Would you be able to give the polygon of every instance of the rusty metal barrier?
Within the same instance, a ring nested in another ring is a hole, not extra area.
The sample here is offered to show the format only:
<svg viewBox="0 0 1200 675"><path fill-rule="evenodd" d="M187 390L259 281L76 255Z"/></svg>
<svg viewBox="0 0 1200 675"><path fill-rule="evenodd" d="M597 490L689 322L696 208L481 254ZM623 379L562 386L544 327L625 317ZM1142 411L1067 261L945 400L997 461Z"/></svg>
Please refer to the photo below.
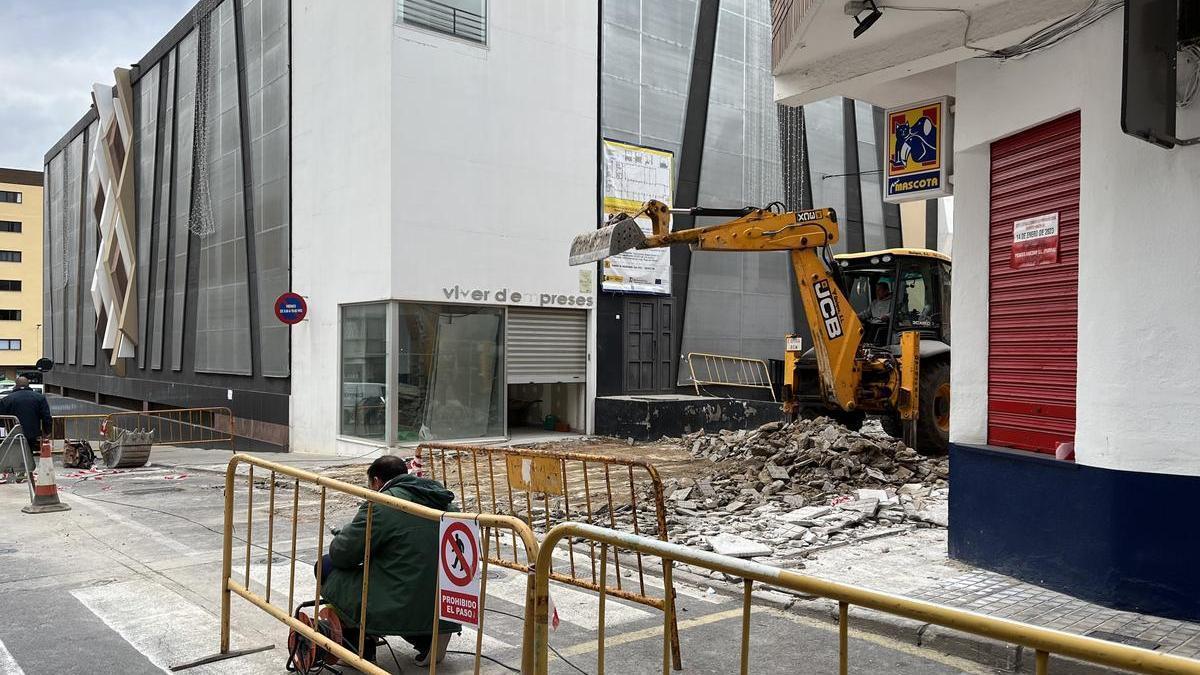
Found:
<svg viewBox="0 0 1200 675"><path fill-rule="evenodd" d="M70 414L53 416L50 438L56 441L71 439L77 439L93 441L100 441L104 436L101 430L104 420L110 416L104 412L96 414Z"/></svg>
<svg viewBox="0 0 1200 675"><path fill-rule="evenodd" d="M386 507L437 522L443 517L474 519L480 524L483 544L479 616L475 649L475 674L480 672L488 571L488 541L501 530L510 530L514 543L520 541L528 568L538 556L538 544L532 531L526 523L516 517L486 513L444 512L310 472L242 454L236 454L229 461L225 477L224 533L221 581L220 653L174 670L209 663L259 651L255 649L230 651L231 595L237 595L338 657L343 662L369 675L387 675L387 671L362 658L368 633L366 611L370 577L371 547L365 546L363 558L362 612L358 620L357 652L350 650L294 617L296 602L295 589L301 484L319 489L320 506L317 522L317 560L325 547L325 520L328 492L339 493L367 501L366 537L369 542L375 508ZM293 492L291 501L289 575L287 609L271 603L272 581L276 542L276 483L289 483ZM234 517L238 465L249 465L246 477L245 552L244 577L235 580L233 569ZM268 481L268 501L266 546L254 544L254 492L256 468L261 470L257 479ZM251 590L251 555L254 548L265 549L267 566L264 596ZM525 620L522 650L522 673L531 673L533 666L533 622ZM532 593L533 577L529 574L525 616L533 616ZM321 606L321 582L319 574L316 579L314 615ZM435 611L431 649L437 649L439 620ZM430 665L430 674L436 673L437 665L434 657ZM289 477L291 481L279 481L280 476Z"/></svg>
<svg viewBox="0 0 1200 675"><path fill-rule="evenodd" d="M206 444L230 442L234 441L233 417L229 407L203 407L140 411L116 412L106 415L103 421L103 429L110 430L115 428L154 431L154 444L171 445Z"/></svg>
<svg viewBox="0 0 1200 675"><path fill-rule="evenodd" d="M655 467L647 461L580 452L538 450L514 447L487 447L423 442L415 451L422 469L460 495L463 510L511 515L527 523L531 529L547 532L559 522L571 520L573 515L615 530L626 528L634 535L650 534L668 542L663 483ZM662 596L648 594L641 551L627 551L624 557L627 568L636 567L637 583L622 582L622 550L615 546L610 553L617 573L616 588L608 589L609 594L663 611L669 619L672 661L676 670L682 669L675 610L675 592L667 572ZM569 541L559 555L566 560L555 570L552 558L547 569L553 580L597 592L604 587L596 569L603 571L607 561L598 559L596 545L578 551L587 561L577 561L577 546ZM491 563L529 573L530 566L517 560L515 540L508 556L496 531ZM652 514L638 509L649 502L653 507Z"/></svg>
<svg viewBox="0 0 1200 675"><path fill-rule="evenodd" d="M551 553L560 541L582 539L602 548L619 547L662 559L667 585L674 561L743 578L743 596L740 671L743 675L749 672L749 643L752 582L757 582L839 601L839 674L848 674L848 608L854 605L1031 648L1035 651L1035 674L1048 675L1052 653L1094 664L1140 673L1200 675L1200 661L1017 622L817 578L754 562L582 523L570 522L555 526L542 540L534 579L535 666L537 675L546 675L548 666L549 581L554 577L548 573ZM671 610L664 616L662 673L669 673ZM604 630L598 631L597 673L604 675ZM605 620L605 597L612 589L600 588L598 624L603 627Z"/></svg>
<svg viewBox="0 0 1200 675"><path fill-rule="evenodd" d="M777 401L768 366L766 362L760 359L705 353L690 352L686 355L691 378L697 395L701 395L701 385L710 385L765 389L772 395L772 401Z"/></svg>

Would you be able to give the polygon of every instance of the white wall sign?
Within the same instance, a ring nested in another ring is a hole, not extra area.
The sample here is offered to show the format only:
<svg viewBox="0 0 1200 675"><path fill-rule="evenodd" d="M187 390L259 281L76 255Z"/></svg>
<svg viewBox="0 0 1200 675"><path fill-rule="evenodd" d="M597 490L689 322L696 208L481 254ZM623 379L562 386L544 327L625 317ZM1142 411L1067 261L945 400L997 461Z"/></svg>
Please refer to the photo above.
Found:
<svg viewBox="0 0 1200 675"><path fill-rule="evenodd" d="M654 199L671 205L673 198L673 155L669 152L612 141L605 139L604 144L604 210L605 216L620 212L632 213L637 211L646 200ZM602 290L650 293L670 295L671 289L671 269L669 248L629 251L603 260ZM652 230L651 222L646 217L636 220L648 236Z"/></svg>
<svg viewBox="0 0 1200 675"><path fill-rule="evenodd" d="M1017 269L1058 262L1059 240L1059 216L1057 212L1020 220L1014 222L1011 266Z"/></svg>

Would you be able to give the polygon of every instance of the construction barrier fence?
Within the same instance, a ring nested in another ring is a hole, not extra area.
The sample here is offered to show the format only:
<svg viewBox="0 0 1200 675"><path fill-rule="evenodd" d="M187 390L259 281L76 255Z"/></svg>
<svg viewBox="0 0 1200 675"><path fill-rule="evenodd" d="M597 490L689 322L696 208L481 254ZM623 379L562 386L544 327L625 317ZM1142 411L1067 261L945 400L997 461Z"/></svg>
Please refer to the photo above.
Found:
<svg viewBox="0 0 1200 675"><path fill-rule="evenodd" d="M650 462L601 454L508 447L483 447L453 444L425 443L417 447L416 456L420 468L460 496L463 510L509 515L525 522L532 530L547 533L556 525L574 519L635 535L648 535L669 541L662 479ZM616 573L615 587L607 589L608 594L663 611L668 620L672 662L676 670L683 668L675 612L675 594L669 569L657 570L665 581L660 589L647 582L648 563L640 551L613 547L602 550L593 544L578 545L569 540L547 553L547 572L554 581L593 591L605 588L604 576L609 554ZM507 552L498 532L494 531L490 563L529 573L531 564L518 560L515 541ZM622 570L634 570L637 577L622 581Z"/></svg>
<svg viewBox="0 0 1200 675"><path fill-rule="evenodd" d="M777 400L768 365L764 360L708 353L688 352L687 359L690 374L697 396L702 395L702 387L706 385L764 389L770 393L773 402Z"/></svg>
<svg viewBox="0 0 1200 675"><path fill-rule="evenodd" d="M522 564L528 568L538 556L538 544L530 527L523 521L512 516L487 513L444 512L321 475L239 453L230 459L225 476L224 532L221 583L220 655L203 660L208 663L248 652L231 650L231 597L237 595L359 671L373 675L386 675L386 671L362 657L369 636L374 639L366 619L367 600L370 590L371 546L365 546L363 556L362 613L355 623L357 650L352 650L297 618L296 565L299 540L301 519L311 526L313 514L300 512L301 487L319 495L319 506L315 520L317 561L326 548L326 514L329 494L334 493L366 501L366 541L371 542L371 529L377 509L394 509L438 523L443 517L476 520L481 530L481 584L475 652L475 674L480 672L489 559L488 540L511 537L514 547L522 549ZM234 570L234 521L243 515L234 507L239 485L245 486L244 527L239 540L245 543L244 569ZM288 591L286 605L272 602L274 560L277 552L287 558ZM255 543L255 532L262 532L263 523L255 523L255 481L264 482L268 501L265 544ZM532 673L533 622L524 621L521 673ZM267 564L261 594L252 583L252 557L264 554ZM321 607L321 575L316 575L315 593L312 599L314 621ZM277 505L278 486L292 490L290 509L286 503ZM532 593L527 590L525 616L533 616ZM436 650L439 622L435 611L432 642ZM291 530L289 539L276 529L277 511L285 531ZM315 574L310 562L299 571L303 575ZM248 469L239 481L238 467L244 465ZM431 659L430 673L436 673L436 659ZM533 577L528 574L528 588L532 589ZM429 600L436 606L436 597Z"/></svg>
<svg viewBox="0 0 1200 675"><path fill-rule="evenodd" d="M854 605L1027 647L1034 650L1036 675L1047 675L1051 670L1052 654L1077 659L1088 663L1142 673L1200 675L1200 662L1136 647L1058 631L812 577L742 559L734 558L654 539L577 522L565 522L551 529L544 537L538 557L534 583L534 642L536 674L545 675L548 671L549 583L555 578L549 572L553 550L562 541L584 540L603 550L610 547L635 551L642 556L661 558L668 585L673 562L728 574L743 579L743 603L740 642L740 670L743 675L750 671L751 584L758 582L839 602L839 674L846 675L849 669L849 607ZM605 596L613 594L604 584L606 576L602 574L599 600L597 673L604 674ZM670 673L671 632L673 607L668 606L663 622L662 673ZM810 664L810 670L821 671L821 666Z"/></svg>
<svg viewBox="0 0 1200 675"><path fill-rule="evenodd" d="M183 445L208 444L232 442L234 438L233 415L228 407L200 407L190 408L119 412L108 414L103 421L104 429L119 429L145 431L152 431L155 444L178 446Z"/></svg>

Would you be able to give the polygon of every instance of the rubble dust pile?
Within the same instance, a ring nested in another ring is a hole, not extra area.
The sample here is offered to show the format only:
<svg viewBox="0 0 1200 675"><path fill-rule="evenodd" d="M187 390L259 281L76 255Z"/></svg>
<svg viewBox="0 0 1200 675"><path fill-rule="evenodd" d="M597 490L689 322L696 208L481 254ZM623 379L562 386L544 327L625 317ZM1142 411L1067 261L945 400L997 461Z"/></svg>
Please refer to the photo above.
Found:
<svg viewBox="0 0 1200 675"><path fill-rule="evenodd" d="M827 546L887 534L899 525L946 526L948 458L925 456L879 431L854 432L826 417L789 423L771 422L753 430L690 433L678 440L695 457L709 460L717 466L710 477L698 479L669 479L664 486L672 540L740 557L803 555Z"/></svg>

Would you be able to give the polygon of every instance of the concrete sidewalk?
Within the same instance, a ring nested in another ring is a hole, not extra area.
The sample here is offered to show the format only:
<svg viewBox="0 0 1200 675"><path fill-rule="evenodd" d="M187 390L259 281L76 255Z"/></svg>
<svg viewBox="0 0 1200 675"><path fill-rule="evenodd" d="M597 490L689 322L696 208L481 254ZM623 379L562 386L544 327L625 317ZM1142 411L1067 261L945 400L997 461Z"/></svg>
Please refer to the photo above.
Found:
<svg viewBox="0 0 1200 675"><path fill-rule="evenodd" d="M1114 610L996 573L949 560L945 545L946 529L921 529L898 537L879 539L821 554L805 562L797 572L1014 621L1195 659L1200 657L1200 624ZM1000 671L1034 672L1033 651L1014 645L861 608L852 608L850 614L853 627L963 658ZM792 595L765 587L755 591L758 602L832 622L837 621L838 604L830 600ZM1051 658L1055 675L1117 672L1059 657ZM740 582L727 588L740 593Z"/></svg>

